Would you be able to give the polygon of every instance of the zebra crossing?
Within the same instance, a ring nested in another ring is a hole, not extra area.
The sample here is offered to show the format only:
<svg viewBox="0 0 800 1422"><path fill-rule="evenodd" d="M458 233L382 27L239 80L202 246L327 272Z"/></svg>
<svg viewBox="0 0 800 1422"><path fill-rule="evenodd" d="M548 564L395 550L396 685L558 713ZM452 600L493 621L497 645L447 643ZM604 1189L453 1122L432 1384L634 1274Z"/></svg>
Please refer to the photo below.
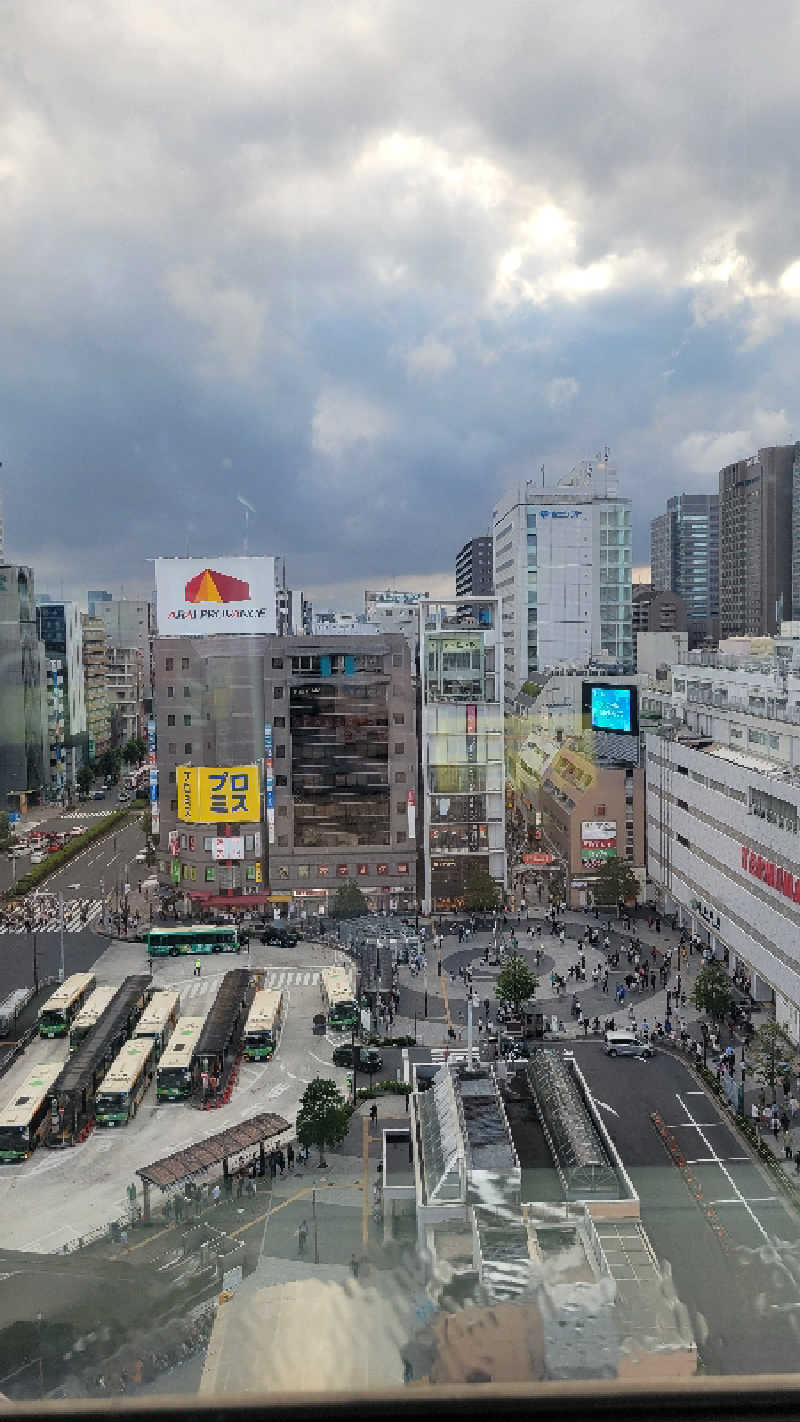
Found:
<svg viewBox="0 0 800 1422"><path fill-rule="evenodd" d="M60 923L59 900L53 895L40 894L36 896L29 895L22 904L0 915L0 935L25 933L29 922L33 931L42 933L59 931ZM64 901L64 932L73 934L82 931L99 919L102 911L102 900L98 898L91 899L77 898Z"/></svg>
<svg viewBox="0 0 800 1422"><path fill-rule="evenodd" d="M265 986L272 988L306 987L318 984L321 972L309 970L264 969ZM205 996L210 992L216 993L219 987L220 977L216 975L212 977L202 977L180 984L180 994L182 1003Z"/></svg>
<svg viewBox="0 0 800 1422"><path fill-rule="evenodd" d="M64 812L59 818L66 820L80 820L100 818L106 817L114 807L107 805L102 809L86 809L80 808Z"/></svg>
<svg viewBox="0 0 800 1422"><path fill-rule="evenodd" d="M429 1048L432 1064L443 1065L465 1064L468 1059L467 1049L462 1047L454 1048L445 1046L441 1047L433 1046ZM474 1051L474 1057L477 1062L478 1055L477 1044Z"/></svg>

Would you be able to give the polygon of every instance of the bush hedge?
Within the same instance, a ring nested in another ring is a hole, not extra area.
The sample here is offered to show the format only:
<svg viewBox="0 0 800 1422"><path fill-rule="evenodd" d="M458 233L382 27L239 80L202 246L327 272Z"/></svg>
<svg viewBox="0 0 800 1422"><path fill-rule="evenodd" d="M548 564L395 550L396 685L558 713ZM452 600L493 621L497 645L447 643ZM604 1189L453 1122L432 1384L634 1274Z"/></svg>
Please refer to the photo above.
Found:
<svg viewBox="0 0 800 1422"><path fill-rule="evenodd" d="M404 1095L411 1089L406 1084L395 1080L386 1080L375 1083L370 1088L358 1088L357 1093L358 1100L367 1100L383 1094L393 1094Z"/></svg>
<svg viewBox="0 0 800 1422"><path fill-rule="evenodd" d="M367 1042L370 1046L394 1047L398 1048L416 1046L416 1038L410 1035L406 1036L393 1037L383 1036L373 1034L368 1037Z"/></svg>
<svg viewBox="0 0 800 1422"><path fill-rule="evenodd" d="M57 870L65 865L83 849L105 834L129 813L129 806L111 812L83 834L69 839L63 848L52 854L48 854L41 864L34 865L6 891L3 896L8 901L25 894L43 882Z"/></svg>

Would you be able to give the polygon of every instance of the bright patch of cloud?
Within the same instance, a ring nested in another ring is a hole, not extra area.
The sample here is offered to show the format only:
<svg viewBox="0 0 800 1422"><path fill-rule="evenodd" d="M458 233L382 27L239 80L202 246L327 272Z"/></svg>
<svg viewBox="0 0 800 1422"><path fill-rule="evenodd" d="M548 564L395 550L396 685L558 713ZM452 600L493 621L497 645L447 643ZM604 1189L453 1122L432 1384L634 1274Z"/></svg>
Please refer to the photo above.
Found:
<svg viewBox="0 0 800 1422"><path fill-rule="evenodd" d="M422 343L408 352L407 365L409 373L414 379L438 378L455 365L456 357L452 347L429 334Z"/></svg>
<svg viewBox="0 0 800 1422"><path fill-rule="evenodd" d="M546 394L547 402L551 409L559 409L569 404L577 395L580 389L579 382L571 377L551 379L546 388Z"/></svg>
<svg viewBox="0 0 800 1422"><path fill-rule="evenodd" d="M773 411L758 409L753 412L748 427L727 432L713 431L699 431L686 436L680 443L676 451L677 459L691 474L714 474L727 465L753 454L759 447L790 442L792 433L790 423L785 410Z"/></svg>
<svg viewBox="0 0 800 1422"><path fill-rule="evenodd" d="M322 391L316 403L312 420L312 445L316 452L337 460L349 454L360 445L373 445L387 435L393 427L392 415L378 404L361 393L337 384L329 384Z"/></svg>

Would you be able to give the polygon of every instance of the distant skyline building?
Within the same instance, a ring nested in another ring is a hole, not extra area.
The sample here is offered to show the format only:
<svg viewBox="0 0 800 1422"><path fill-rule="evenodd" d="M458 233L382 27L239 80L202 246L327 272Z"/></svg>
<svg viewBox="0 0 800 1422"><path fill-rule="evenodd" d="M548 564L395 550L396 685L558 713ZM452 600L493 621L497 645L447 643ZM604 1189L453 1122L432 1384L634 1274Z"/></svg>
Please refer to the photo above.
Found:
<svg viewBox="0 0 800 1422"><path fill-rule="evenodd" d="M39 803L43 797L48 778L47 693L47 675L44 650L38 634L33 569L25 566L2 564L0 568L0 809L24 811L28 802Z"/></svg>
<svg viewBox="0 0 800 1422"><path fill-rule="evenodd" d="M666 511L651 522L650 535L651 581L656 592L675 592L685 603L690 647L719 641L719 494L682 493L667 500Z"/></svg>
<svg viewBox="0 0 800 1422"><path fill-rule="evenodd" d="M405 636L412 654L412 663L416 655L419 633L419 607L422 601L429 596L428 592L389 589L377 591L366 589L364 595L364 606L366 619L383 632L398 632Z"/></svg>
<svg viewBox="0 0 800 1422"><path fill-rule="evenodd" d="M789 620L792 607L792 538L795 444L760 448L757 454L724 467L719 473L720 571L720 636L774 636L783 620Z"/></svg>
<svg viewBox="0 0 800 1422"><path fill-rule="evenodd" d="M494 589L493 576L493 539L491 534L483 534L468 540L458 552L456 560L456 597L470 597L493 594Z"/></svg>
<svg viewBox="0 0 800 1422"><path fill-rule="evenodd" d="M48 663L48 685L50 736L50 794L69 797L76 791L78 770L88 761L88 741L81 613L78 603L67 601L41 603L37 601L37 625Z"/></svg>
<svg viewBox="0 0 800 1422"><path fill-rule="evenodd" d="M89 590L87 594L87 599L88 613L90 617L97 617L96 606L99 603L109 603L113 601L113 597L112 593L106 590Z"/></svg>
<svg viewBox="0 0 800 1422"><path fill-rule="evenodd" d="M99 758L110 746L110 717L108 699L108 654L105 625L101 619L81 613L88 743L88 753L90 761Z"/></svg>
<svg viewBox="0 0 800 1422"><path fill-rule="evenodd" d="M604 459L594 464L584 462L548 490L531 480L513 487L499 501L492 515L494 594L501 597L506 705L513 704L514 697L531 675L567 665L578 669L594 664L626 673L634 668L631 616L632 576L631 500L619 495L617 473Z"/></svg>
<svg viewBox="0 0 800 1422"><path fill-rule="evenodd" d="M145 599L109 599L104 596L94 598L95 614L105 624L108 647L116 649L137 648L142 655L143 693L145 701L152 699L152 643L155 632L155 620L152 601Z"/></svg>

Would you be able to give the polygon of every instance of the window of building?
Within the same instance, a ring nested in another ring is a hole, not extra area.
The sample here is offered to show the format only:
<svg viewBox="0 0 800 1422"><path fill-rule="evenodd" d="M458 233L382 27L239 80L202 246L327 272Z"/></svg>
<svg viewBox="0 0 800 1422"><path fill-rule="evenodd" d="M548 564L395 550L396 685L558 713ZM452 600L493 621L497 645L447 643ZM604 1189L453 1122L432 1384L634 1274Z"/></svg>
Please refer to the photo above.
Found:
<svg viewBox="0 0 800 1422"><path fill-rule="evenodd" d="M400 801L396 802L396 814L405 814L407 808L407 804L405 800Z"/></svg>
<svg viewBox="0 0 800 1422"><path fill-rule="evenodd" d="M276 746L275 751L276 759L286 759L286 746L283 742L282 744Z"/></svg>
<svg viewBox="0 0 800 1422"><path fill-rule="evenodd" d="M286 775L282 774L276 774L275 779L276 787L286 788L288 784L288 779Z"/></svg>
<svg viewBox="0 0 800 1422"><path fill-rule="evenodd" d="M277 838L278 847L288 847L288 835L279 835Z"/></svg>
<svg viewBox="0 0 800 1422"><path fill-rule="evenodd" d="M174 698L174 686L167 686L167 694L168 698Z"/></svg>
<svg viewBox="0 0 800 1422"><path fill-rule="evenodd" d="M403 659L401 654L397 653L393 653L392 658L392 667L401 667Z"/></svg>
<svg viewBox="0 0 800 1422"><path fill-rule="evenodd" d="M394 712L392 717L394 726L400 726L404 725L405 719L403 712Z"/></svg>
<svg viewBox="0 0 800 1422"><path fill-rule="evenodd" d="M288 806L284 804L280 804L277 809L277 813L278 817L286 817L288 814Z"/></svg>
<svg viewBox="0 0 800 1422"><path fill-rule="evenodd" d="M177 742L168 742L168 753L172 755L177 753Z"/></svg>
<svg viewBox="0 0 800 1422"><path fill-rule="evenodd" d="M170 800L170 808L171 812L177 812L177 800L178 799L174 798Z"/></svg>
<svg viewBox="0 0 800 1422"><path fill-rule="evenodd" d="M275 686L273 689L273 696L275 700L282 699L283 697L283 687L279 686Z"/></svg>
<svg viewBox="0 0 800 1422"><path fill-rule="evenodd" d="M212 852L214 842L213 837L205 836L203 840L203 845L204 851L208 853Z"/></svg>
<svg viewBox="0 0 800 1422"><path fill-rule="evenodd" d="M192 751L192 742L184 742L184 754L191 755Z"/></svg>
<svg viewBox="0 0 800 1422"><path fill-rule="evenodd" d="M176 771L173 769L169 771L168 778L168 784L176 784Z"/></svg>
<svg viewBox="0 0 800 1422"><path fill-rule="evenodd" d="M275 729L284 729L286 725L286 719L284 715L274 716L274 725Z"/></svg>
<svg viewBox="0 0 800 1422"><path fill-rule="evenodd" d="M183 723L185 727L191 726L191 713L185 713L183 719Z"/></svg>
<svg viewBox="0 0 800 1422"><path fill-rule="evenodd" d="M186 850L188 847L188 837L186 833L181 833L179 837L179 846L181 850Z"/></svg>
<svg viewBox="0 0 800 1422"><path fill-rule="evenodd" d="M244 846L246 853L254 852L255 844L255 835L251 833L244 836L245 843Z"/></svg>
<svg viewBox="0 0 800 1422"><path fill-rule="evenodd" d="M405 831L397 831L396 838L397 843L405 843L407 836Z"/></svg>
<svg viewBox="0 0 800 1422"><path fill-rule="evenodd" d="M395 773L394 780L396 784L404 784L406 780L406 775L404 771L396 771Z"/></svg>
<svg viewBox="0 0 800 1422"><path fill-rule="evenodd" d="M404 742L396 742L394 745L394 753L397 755L401 755L405 753Z"/></svg>
<svg viewBox="0 0 800 1422"><path fill-rule="evenodd" d="M214 882L215 874L215 868L212 864L208 866L205 866L205 873L204 871L205 882Z"/></svg>
<svg viewBox="0 0 800 1422"><path fill-rule="evenodd" d="M271 662L272 669L279 670L283 669L284 662L282 657L272 657Z"/></svg>
<svg viewBox="0 0 800 1422"><path fill-rule="evenodd" d="M188 657L182 657L181 662L181 669L186 671L189 667L190 663Z"/></svg>
<svg viewBox="0 0 800 1422"><path fill-rule="evenodd" d="M308 880L310 876L310 866L307 864L298 864L296 867L296 874L298 879Z"/></svg>
<svg viewBox="0 0 800 1422"><path fill-rule="evenodd" d="M255 864L247 864L245 870L245 876L247 881L254 881L256 877L256 868Z"/></svg>
<svg viewBox="0 0 800 1422"><path fill-rule="evenodd" d="M165 671L172 671L174 668L174 659L171 657L167 657L165 661Z"/></svg>
<svg viewBox="0 0 800 1422"><path fill-rule="evenodd" d="M183 694L185 700L191 696L191 687L186 683L183 687Z"/></svg>

